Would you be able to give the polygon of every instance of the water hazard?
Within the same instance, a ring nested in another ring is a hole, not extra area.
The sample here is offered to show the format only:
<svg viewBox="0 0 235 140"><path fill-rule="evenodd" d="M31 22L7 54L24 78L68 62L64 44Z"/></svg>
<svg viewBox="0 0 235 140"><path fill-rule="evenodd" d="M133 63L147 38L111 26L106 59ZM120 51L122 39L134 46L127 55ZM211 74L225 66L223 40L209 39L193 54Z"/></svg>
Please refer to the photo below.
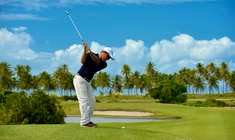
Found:
<svg viewBox="0 0 235 140"><path fill-rule="evenodd" d="M93 117L92 120L94 122L144 122L159 121L164 121L162 120L154 119L150 119L134 118L115 118L99 117ZM73 116L71 117L65 117L65 122L68 123L79 123L80 121L80 117L76 116L78 117Z"/></svg>

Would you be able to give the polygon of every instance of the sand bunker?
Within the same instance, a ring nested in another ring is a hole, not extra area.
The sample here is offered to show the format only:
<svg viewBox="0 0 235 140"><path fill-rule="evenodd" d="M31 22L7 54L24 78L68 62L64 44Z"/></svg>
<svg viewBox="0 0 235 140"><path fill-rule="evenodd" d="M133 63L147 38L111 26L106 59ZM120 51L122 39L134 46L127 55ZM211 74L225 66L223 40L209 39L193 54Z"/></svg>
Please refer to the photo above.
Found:
<svg viewBox="0 0 235 140"><path fill-rule="evenodd" d="M129 116L127 117L131 116L134 117L149 116L154 115L154 114L147 112L130 111L94 111L94 115L103 115L118 116Z"/></svg>

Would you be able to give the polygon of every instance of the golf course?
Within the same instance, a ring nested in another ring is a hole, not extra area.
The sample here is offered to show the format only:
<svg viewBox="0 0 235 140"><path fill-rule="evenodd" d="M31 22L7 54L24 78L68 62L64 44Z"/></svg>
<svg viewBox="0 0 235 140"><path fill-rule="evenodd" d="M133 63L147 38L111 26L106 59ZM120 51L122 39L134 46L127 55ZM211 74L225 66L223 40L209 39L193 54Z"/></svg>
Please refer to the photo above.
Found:
<svg viewBox="0 0 235 140"><path fill-rule="evenodd" d="M96 111L112 110L121 111L138 111L151 113L154 115L141 117L144 118L153 118L162 120L163 121L140 122L99 122L97 128L82 128L78 122L63 124L31 125L0 125L0 139L3 140L45 140L45 139L52 140L70 139L71 140L122 140L140 140L144 139L151 140L235 140L235 134L234 132L235 128L235 108L231 107L197 107L175 104L167 104L157 103L153 100L147 99L143 99L139 100L124 100L117 102L101 102L96 104ZM74 101L62 101L61 104L67 115L71 115L79 117L79 110L78 103ZM124 116L107 116L105 115L101 117L126 117Z"/></svg>

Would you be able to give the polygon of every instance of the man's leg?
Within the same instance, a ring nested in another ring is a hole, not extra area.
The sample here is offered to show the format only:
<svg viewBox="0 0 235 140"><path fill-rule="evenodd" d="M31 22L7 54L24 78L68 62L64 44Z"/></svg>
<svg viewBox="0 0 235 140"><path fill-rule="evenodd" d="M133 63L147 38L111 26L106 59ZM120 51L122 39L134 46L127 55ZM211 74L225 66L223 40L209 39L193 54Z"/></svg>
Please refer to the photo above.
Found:
<svg viewBox="0 0 235 140"><path fill-rule="evenodd" d="M89 120L91 118L94 112L94 109L96 101L95 96L94 96L92 88L91 83L86 83L88 84L87 87L88 101L87 112L88 110Z"/></svg>
<svg viewBox="0 0 235 140"><path fill-rule="evenodd" d="M73 80L74 85L75 89L79 104L81 116L81 120L80 125L82 125L86 124L90 122L90 119L89 114L87 108L88 103L87 86L86 81L81 77L77 75L76 75Z"/></svg>

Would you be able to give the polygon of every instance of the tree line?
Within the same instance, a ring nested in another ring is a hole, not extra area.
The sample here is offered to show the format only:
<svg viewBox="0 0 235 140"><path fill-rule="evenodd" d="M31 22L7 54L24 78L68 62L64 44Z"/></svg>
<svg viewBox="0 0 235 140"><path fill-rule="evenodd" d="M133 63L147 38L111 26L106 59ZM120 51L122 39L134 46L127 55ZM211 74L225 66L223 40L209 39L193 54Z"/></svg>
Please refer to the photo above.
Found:
<svg viewBox="0 0 235 140"><path fill-rule="evenodd" d="M101 71L96 74L91 83L93 88L97 90L99 89L102 96L105 93L111 93L115 92L122 93L124 90L128 92L128 94L139 94L143 95L147 91L158 86L160 82L166 80L173 81L177 83L181 84L187 87L187 93L202 94L210 93L209 94L235 92L235 70L230 71L227 63L223 61L218 67L214 62L210 62L207 66L199 62L196 64L195 68L192 69L185 67L179 70L178 72L171 74L162 73L156 70L154 62L148 62L145 68L145 72L141 73L138 71L132 71L130 66L128 64L124 64L121 69L121 73L113 76L106 72ZM31 92L37 89L47 91L47 93L54 92L58 93L61 95L69 95L74 93L73 78L74 75L70 72L67 64L64 64L59 67L51 74L45 71L42 72L37 75L31 75L31 67L28 65L19 65L12 67L10 63L6 62L0 62L0 89L22 91Z"/></svg>

